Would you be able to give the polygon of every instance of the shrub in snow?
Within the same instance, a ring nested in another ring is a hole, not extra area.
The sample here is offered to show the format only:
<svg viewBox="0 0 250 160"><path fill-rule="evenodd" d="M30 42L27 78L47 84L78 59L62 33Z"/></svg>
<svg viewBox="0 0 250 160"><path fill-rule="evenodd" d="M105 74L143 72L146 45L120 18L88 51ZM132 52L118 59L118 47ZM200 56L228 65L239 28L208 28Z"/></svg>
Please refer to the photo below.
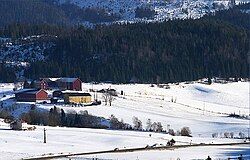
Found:
<svg viewBox="0 0 250 160"><path fill-rule="evenodd" d="M234 133L232 132L230 132L230 138L234 138Z"/></svg>
<svg viewBox="0 0 250 160"><path fill-rule="evenodd" d="M225 132L224 135L225 138L230 138L230 133L229 132Z"/></svg>
<svg viewBox="0 0 250 160"><path fill-rule="evenodd" d="M189 127L183 127L180 132L180 135L183 136L191 136L191 131Z"/></svg>
<svg viewBox="0 0 250 160"><path fill-rule="evenodd" d="M218 138L218 133L213 133L212 136L212 138Z"/></svg>
<svg viewBox="0 0 250 160"><path fill-rule="evenodd" d="M142 130L142 122L137 118L139 117L133 117L133 129L136 130Z"/></svg>
<svg viewBox="0 0 250 160"><path fill-rule="evenodd" d="M169 134L173 136L177 135L176 134L173 129L169 129L168 131L168 135Z"/></svg>
<svg viewBox="0 0 250 160"><path fill-rule="evenodd" d="M245 139L245 134L241 132L239 132L239 138L243 139L244 137Z"/></svg>
<svg viewBox="0 0 250 160"><path fill-rule="evenodd" d="M65 113L63 109L59 110L58 108L54 107L53 109L52 107L48 113L47 111L43 112L39 111L35 109L36 110L30 110L28 113L24 113L21 117L21 119L25 121L29 124L37 125L41 125L60 126L72 127L87 128L105 128L109 127L101 122L108 121L102 117L98 117L90 115L86 112L82 111L82 115L75 112Z"/></svg>
<svg viewBox="0 0 250 160"><path fill-rule="evenodd" d="M111 106L113 101L114 101L114 99L113 95L107 92L103 93L103 99L105 103L106 106L109 102L109 106Z"/></svg>
<svg viewBox="0 0 250 160"><path fill-rule="evenodd" d="M156 132L157 128L157 124L158 123L154 122L151 127L152 129L152 131Z"/></svg>
<svg viewBox="0 0 250 160"><path fill-rule="evenodd" d="M153 126L154 129L152 129L156 132L162 132L163 131L163 127L161 123L162 122L154 122L153 124L154 128Z"/></svg>
<svg viewBox="0 0 250 160"><path fill-rule="evenodd" d="M152 124L151 119L148 119L146 123L146 131L152 131Z"/></svg>
<svg viewBox="0 0 250 160"><path fill-rule="evenodd" d="M123 119L121 122L117 119L119 118L117 118L113 115L111 115L110 120L110 128L113 129L124 129L125 127L124 128L125 124L123 123Z"/></svg>
<svg viewBox="0 0 250 160"><path fill-rule="evenodd" d="M28 123L28 124L37 125L48 125L48 113L46 112L40 112L36 110L31 110L27 113L25 113L21 115L21 119Z"/></svg>
<svg viewBox="0 0 250 160"><path fill-rule="evenodd" d="M11 114L11 113L6 110L2 109L0 111L0 118L3 118L5 122L8 122L9 123L14 120L14 118Z"/></svg>
<svg viewBox="0 0 250 160"><path fill-rule="evenodd" d="M54 108L51 108L49 112L49 117L48 121L49 119L48 124L51 126L58 126L59 123L60 125L60 115L58 110L55 106Z"/></svg>

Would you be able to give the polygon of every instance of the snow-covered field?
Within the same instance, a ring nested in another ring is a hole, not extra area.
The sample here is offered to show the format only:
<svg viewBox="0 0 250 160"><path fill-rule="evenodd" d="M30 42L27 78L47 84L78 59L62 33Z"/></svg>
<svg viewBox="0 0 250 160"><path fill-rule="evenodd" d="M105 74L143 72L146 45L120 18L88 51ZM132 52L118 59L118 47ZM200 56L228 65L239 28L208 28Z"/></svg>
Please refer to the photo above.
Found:
<svg viewBox="0 0 250 160"><path fill-rule="evenodd" d="M167 140L172 138L170 135L157 133L151 133L152 135L150 138L148 132L123 131L119 131L96 129L63 128L61 127L49 127L37 126L36 131L15 131L9 130L9 125L0 120L0 159L4 160L25 158L35 156L71 153L86 152L106 150L111 150L115 148L127 148L144 147L147 145L161 144L166 145ZM172 151L153 151L117 154L109 154L84 156L90 158L95 157L113 159L136 159L137 156L140 159L149 159L154 158L158 159L167 158L187 157L184 159L199 158L206 158L207 155L211 155L219 157L223 157L223 152L229 152L230 150L234 151L236 147L198 147L187 149L179 149ZM243 140L204 138L193 138L176 136L174 137L178 144L184 144L192 142L193 143L218 143L241 142ZM47 143L43 144L43 130L45 127L47 131ZM238 149L244 151L248 146L237 146ZM204 148L209 152L201 152Z"/></svg>
<svg viewBox="0 0 250 160"><path fill-rule="evenodd" d="M243 140L236 139L216 138L211 138L211 133L218 133L219 137L224 136L224 132L233 132L236 138L240 132L247 134L248 120L244 119L229 118L228 114L233 113L248 116L249 112L249 82L237 82L224 84L214 83L211 85L206 85L195 82L191 84L179 83L181 84L169 84L170 89L159 88L155 84L152 88L150 84L122 84L118 85L108 84L97 84L83 83L83 90L88 91L92 89L96 90L109 88L116 89L119 94L122 90L126 95L118 94L110 107L103 104L98 106L76 107L56 105L57 107L62 108L66 111L74 110L78 112L82 110L87 110L90 114L107 118L112 114L127 123L132 124L132 120L133 116L138 117L142 122L144 129L148 118L153 122L162 122L164 130L168 127L172 128L176 131L185 126L190 127L193 137L183 137L177 136L173 137L180 144L195 143L209 143L242 142ZM43 127L38 125L36 131L14 131L8 130L9 126L1 120L0 123L0 159L18 159L26 157L52 153L84 152L106 150L117 148L126 148L143 147L147 145L160 144L164 144L172 138L169 134L153 133L151 137L148 132L124 131L120 131L97 129L64 128L58 127L47 127L48 143L43 145ZM95 157L107 159L160 159L177 159L178 157L182 159L193 159L204 158L208 155L218 158L229 156L236 156L242 151L245 155L249 150L249 146L230 146L226 147L199 147L183 149L179 149L171 151L148 151L128 153L112 154L104 154L98 155L84 156L90 158ZM0 84L0 100L4 101L4 107L11 105L14 101L8 98L13 97L12 84ZM26 112L31 103L17 103L13 112L15 116L19 116L22 112ZM54 106L50 104L37 104L37 107L44 109L49 109ZM102 94L99 93L97 98L102 99ZM1 97L4 93L7 97ZM204 150L208 151L205 154Z"/></svg>
<svg viewBox="0 0 250 160"><path fill-rule="evenodd" d="M97 90L105 88L111 88L115 89L119 92L123 91L126 96L119 95L115 99L111 107L103 105L98 106L78 107L62 107L67 111L74 110L78 111L82 110L86 110L91 114L104 117L109 118L112 114L128 123L132 124L132 119L134 115L142 121L144 126L149 118L153 121L161 122L165 130L169 124L171 128L177 130L185 126L190 127L194 136L210 137L212 133L237 132L247 132L248 121L234 118L228 118L228 114L234 113L247 116L249 108L249 82L237 82L239 83L217 84L207 85L198 83L192 84L186 84L182 83L178 85L172 84L169 89L165 89L156 87L150 87L150 84L123 85L101 84L94 85L90 84L83 84L83 90L87 91L92 88ZM50 109L52 105L39 105L40 108ZM99 98L103 98L101 94L98 94ZM170 101L174 99L175 103Z"/></svg>
<svg viewBox="0 0 250 160"><path fill-rule="evenodd" d="M233 146L219 147L201 147L187 148L169 151L170 150L154 151L146 151L138 152L124 153L116 154L118 153L109 154L105 154L89 156L90 157L103 159L124 160L155 160L178 160L178 158L181 160L188 160L190 159L195 160L199 159L200 160L205 160L208 156L208 155L214 160L227 160L227 158L237 159L238 158L240 154L244 155L244 160L249 160L250 158L250 152L249 145L243 145L241 146L236 146L238 147ZM86 155L85 158L87 157Z"/></svg>

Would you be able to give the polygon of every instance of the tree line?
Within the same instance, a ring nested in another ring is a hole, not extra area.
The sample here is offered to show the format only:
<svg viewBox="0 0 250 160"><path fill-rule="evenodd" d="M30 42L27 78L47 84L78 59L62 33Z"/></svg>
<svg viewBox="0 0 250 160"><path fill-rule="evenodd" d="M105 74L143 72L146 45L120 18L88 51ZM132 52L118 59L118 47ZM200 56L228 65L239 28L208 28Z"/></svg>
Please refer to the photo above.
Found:
<svg viewBox="0 0 250 160"><path fill-rule="evenodd" d="M64 26L72 26L80 24L86 21L94 23L107 22L115 21L121 18L117 15L113 14L109 14L108 12L103 9L99 8L88 8L84 9L76 5L68 3L59 4L57 0L1 0L0 7L0 28L13 23L34 24L46 24Z"/></svg>
<svg viewBox="0 0 250 160"><path fill-rule="evenodd" d="M249 70L247 57L250 52L249 46L250 42L249 35L250 37L249 24L250 14L243 13L240 8L236 7L225 11L221 11L213 15L209 15L197 20L190 19L184 20L174 20L161 23L148 23L125 24L123 25L115 24L108 26L97 26L93 29L88 29L84 27L61 27L48 25L44 28L37 25L33 26L17 25L6 27L0 31L0 35L11 36L19 36L23 34L37 34L40 32L54 34L59 37L54 41L56 47L53 53L48 53L46 60L32 63L29 69L25 70L25 77L35 79L41 77L49 77L62 76L79 77L84 81L111 81L115 83L125 83L133 81L145 83L162 83L182 81L198 79L204 77L210 77L214 76L223 77L248 77Z"/></svg>
<svg viewBox="0 0 250 160"><path fill-rule="evenodd" d="M89 128L109 128L107 127L109 126L101 124L103 123L101 122L106 120L104 118L91 115L86 111L82 111L78 113L74 111L67 113L62 109L60 109L56 107L50 109L49 112L36 110L36 107L31 107L31 110L28 112L23 114L20 118L29 124L36 125L43 125L67 127Z"/></svg>
<svg viewBox="0 0 250 160"><path fill-rule="evenodd" d="M15 73L13 69L5 66L5 65L0 62L0 82L13 82L14 79L15 81L16 75L15 77Z"/></svg>

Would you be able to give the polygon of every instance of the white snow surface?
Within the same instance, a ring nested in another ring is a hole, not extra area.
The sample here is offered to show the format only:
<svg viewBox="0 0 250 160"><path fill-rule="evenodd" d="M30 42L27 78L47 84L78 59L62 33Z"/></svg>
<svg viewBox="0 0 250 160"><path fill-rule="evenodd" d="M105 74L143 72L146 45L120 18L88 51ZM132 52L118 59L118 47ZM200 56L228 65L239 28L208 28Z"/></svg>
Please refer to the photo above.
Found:
<svg viewBox="0 0 250 160"><path fill-rule="evenodd" d="M208 156L209 155L212 159L217 160L225 160L228 158L232 158L237 159L241 153L242 154L243 154L246 160L250 159L249 149L250 145L244 145L240 146L236 146L238 147L233 146L219 147L201 147L187 148L169 151L170 150L154 151L144 151L138 152L124 153L116 154L118 153L107 154L93 155L88 157L95 158L105 159L122 160L164 160L178 160L178 158L181 160L202 160L200 159L205 160ZM86 156L80 156L82 157L89 158ZM75 158L79 158L79 156Z"/></svg>
<svg viewBox="0 0 250 160"><path fill-rule="evenodd" d="M118 15L122 18L118 22L124 23L145 22L154 22L163 21L171 19L182 19L191 18L196 19L201 17L208 13L212 13L218 10L227 9L231 6L230 1L226 0L217 0L213 1L209 0L169 0L171 1L163 0L58 0L59 4L68 3L74 4L82 8L100 8L106 10L106 12ZM137 8L147 8L155 11L156 13L153 18L136 18L136 12L135 14ZM236 4L243 2L248 2L248 0L243 0L239 1L236 1Z"/></svg>
<svg viewBox="0 0 250 160"><path fill-rule="evenodd" d="M175 130L178 130L185 126L189 126L194 136L210 137L212 133L237 132L242 132L247 133L248 121L243 119L229 118L227 115L233 113L248 116L249 108L249 82L236 82L238 83L218 84L216 83L211 85L199 84L200 83L188 84L180 83L179 85L171 84L169 89L165 89L156 87L150 87L150 84L126 84L122 85L102 84L93 85L84 83L83 88L84 91L89 91L91 89L97 90L111 88L116 89L119 94L122 90L125 94L125 96L119 95L117 96L110 107L103 104L98 106L74 107L57 105L57 107L62 108L67 111L74 110L78 112L82 110L86 110L91 114L102 117L109 118L112 114L130 124L132 124L132 118L135 116L141 120L145 129L146 122L149 118L153 122L160 122L163 124L163 128L166 129L168 125ZM37 106L45 109L49 109L52 107L50 104L44 105L41 104ZM102 94L98 94L99 99L102 99ZM171 98L177 101L175 102L171 102Z"/></svg>
<svg viewBox="0 0 250 160"><path fill-rule="evenodd" d="M235 139L228 139L222 138L225 132L234 132L234 136L238 137L239 131L247 134L248 120L244 119L229 118L227 114L234 113L247 117L249 113L249 82L237 82L224 84L214 83L211 85L202 84L195 82L191 84L179 83L178 85L169 83L170 89L159 88L155 84L153 88L150 84L122 84L118 85L110 84L99 84L83 83L83 91L87 92L91 89L97 90L110 88L115 89L119 94L122 90L126 95L118 95L110 106L104 105L104 102L98 106L75 107L62 105L56 105L57 107L62 108L67 112L74 110L78 112L84 110L88 110L89 114L109 118L112 114L127 123L132 124L132 118L135 116L141 119L144 129L148 118L153 122L161 122L166 130L168 125L176 131L185 126L190 127L193 137L184 137L174 136L173 138L180 144L195 143L207 143L240 142L243 140ZM9 126L1 120L0 123L0 159L15 159L52 153L84 152L106 150L117 148L125 148L143 147L147 145L160 144L165 144L172 136L161 133L151 133L153 137L149 137L150 132L122 131L95 129L63 128L61 127L46 127L48 136L48 143L43 145L43 126L37 126L36 131L14 131L8 130ZM230 147L201 147L168 151L159 151L141 152L117 154L107 154L88 156L84 158L90 158L95 157L109 159L158 159L164 158L169 159L173 158L190 159L206 158L208 154L217 157L223 157L227 152L243 150L250 147L243 146L238 148ZM12 114L17 117L22 113L28 111L31 103L16 103L13 108L14 100L10 97L13 97L13 84L0 84L0 100L5 108L12 107ZM54 105L50 104L36 104L37 108L50 110ZM211 138L211 133L218 133L219 138ZM102 99L102 94L98 92L98 99ZM204 149L208 153L202 153ZM95 93L89 92L93 95ZM171 102L172 100L177 102Z"/></svg>
<svg viewBox="0 0 250 160"><path fill-rule="evenodd" d="M34 131L17 131L9 130L9 125L5 123L0 118L0 141L1 145L0 150L0 159L7 160L18 159L30 157L45 156L62 154L108 150L112 150L115 148L125 148L144 147L147 145L162 144L166 145L166 142L173 137L167 134L153 133L150 138L148 132L122 131L95 129L52 127L35 126L38 128ZM118 159L128 159L140 156L140 159L146 159L155 158L160 159L166 157L175 157L184 156L189 157L189 156L198 158L200 156L204 157L208 154L217 154L221 150L211 148L209 152L205 153L199 153L202 149L184 149L172 151L157 151L133 153L106 155L97 155L102 158L106 157ZM177 142L177 144L186 144L191 142L194 143L218 143L241 142L243 140L223 139L201 138L192 138L175 136L174 138ZM47 141L46 145L43 142L43 129L46 128ZM88 158L98 157L94 155L95 156L84 156ZM188 151L192 150L191 155Z"/></svg>

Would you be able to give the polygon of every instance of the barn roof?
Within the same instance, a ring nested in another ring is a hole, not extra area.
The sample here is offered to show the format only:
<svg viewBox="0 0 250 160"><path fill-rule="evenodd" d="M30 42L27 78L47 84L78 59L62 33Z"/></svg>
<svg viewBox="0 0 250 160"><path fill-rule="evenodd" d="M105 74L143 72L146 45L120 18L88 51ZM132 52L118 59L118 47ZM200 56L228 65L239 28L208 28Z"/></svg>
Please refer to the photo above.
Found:
<svg viewBox="0 0 250 160"><path fill-rule="evenodd" d="M66 93L70 96L92 96L88 93Z"/></svg>
<svg viewBox="0 0 250 160"><path fill-rule="evenodd" d="M79 78L60 78L56 81L65 82L73 82L77 80Z"/></svg>
<svg viewBox="0 0 250 160"><path fill-rule="evenodd" d="M36 89L30 88L32 89L22 89L15 92L15 94L22 93L31 94L35 94L41 91L43 89ZM43 91L47 93L47 92L43 90Z"/></svg>
<svg viewBox="0 0 250 160"><path fill-rule="evenodd" d="M46 82L53 82L57 80L58 79L54 80L53 78L41 78L40 81L42 81L42 80Z"/></svg>
<svg viewBox="0 0 250 160"><path fill-rule="evenodd" d="M41 91L42 90L35 90L33 91L29 91L25 93L31 94L35 94ZM47 92L46 91L46 93L47 93Z"/></svg>
<svg viewBox="0 0 250 160"><path fill-rule="evenodd" d="M91 96L91 94L90 93L75 91L62 91L63 94L67 94L71 96Z"/></svg>
<svg viewBox="0 0 250 160"><path fill-rule="evenodd" d="M47 82L73 82L77 80L78 78L63 77L59 78L41 78L41 80L43 80Z"/></svg>
<svg viewBox="0 0 250 160"><path fill-rule="evenodd" d="M14 92L15 93L21 93L33 91L38 89L31 88L27 88L25 89L21 89Z"/></svg>

